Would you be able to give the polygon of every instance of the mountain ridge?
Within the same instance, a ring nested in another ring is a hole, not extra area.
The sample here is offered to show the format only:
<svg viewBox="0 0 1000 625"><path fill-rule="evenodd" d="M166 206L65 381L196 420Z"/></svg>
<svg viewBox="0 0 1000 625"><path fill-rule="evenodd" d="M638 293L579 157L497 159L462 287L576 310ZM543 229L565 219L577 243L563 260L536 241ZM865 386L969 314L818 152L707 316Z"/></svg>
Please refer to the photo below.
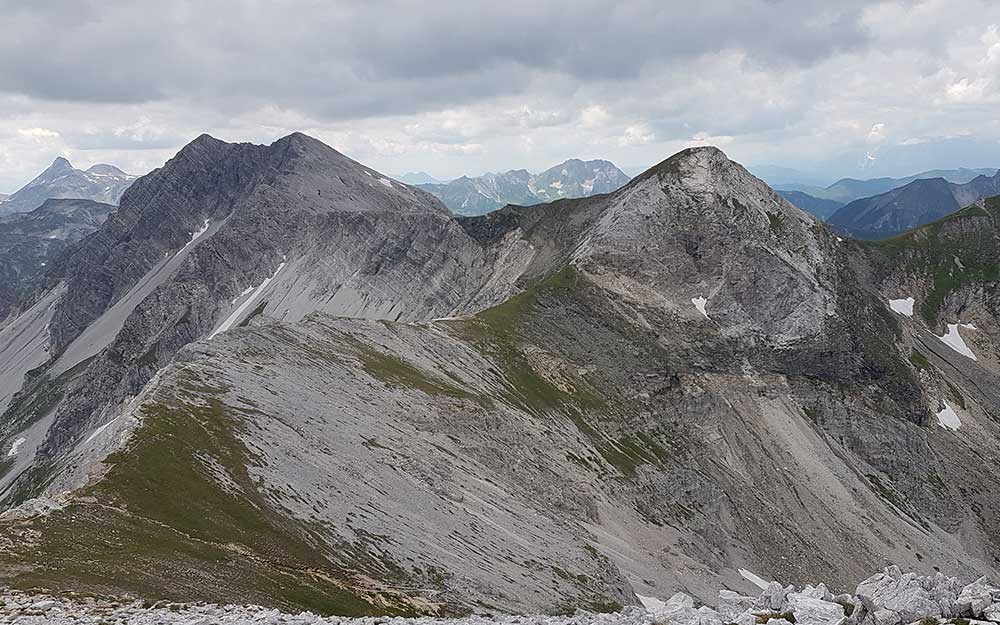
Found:
<svg viewBox="0 0 1000 625"><path fill-rule="evenodd" d="M956 184L941 178L918 180L883 194L857 200L844 206L829 218L828 222L844 232L862 238L883 238L893 236L934 221L979 199L1000 194L1000 173L990 177L981 175L964 184Z"/></svg>
<svg viewBox="0 0 1000 625"><path fill-rule="evenodd" d="M610 161L569 159L538 174L532 174L524 169L473 177L464 176L447 183L417 185L421 188L439 197L453 213L468 216L484 214L508 204L532 205L564 198L584 197L614 191L630 179Z"/></svg>
<svg viewBox="0 0 1000 625"><path fill-rule="evenodd" d="M993 422L997 316L978 304L983 276L971 275L961 302L947 293L930 306L948 319L989 329L970 341L979 359L972 362L932 334L940 325L900 315L891 303L906 280L925 285L924 273L893 267L879 246L842 239L714 148L691 148L667 158L614 192L531 207L509 206L480 217L452 217L434 197L392 181L307 137L293 135L268 146L229 144L201 136L162 168L139 180L101 229L67 251L49 274L35 305L0 329L19 337L20 369L0 371L9 392L0 440L10 451L0 477L4 505L15 509L0 520L0 580L8 584L223 602L243 602L345 614L563 611L577 606L607 610L681 590L706 600L720 587L747 588L742 568L789 581L812 580L818 571L847 587L888 559L922 571L993 573L997 559L995 469L971 459L1000 452L1000 436ZM964 425L954 430L936 426L934 415L950 400Z"/></svg>

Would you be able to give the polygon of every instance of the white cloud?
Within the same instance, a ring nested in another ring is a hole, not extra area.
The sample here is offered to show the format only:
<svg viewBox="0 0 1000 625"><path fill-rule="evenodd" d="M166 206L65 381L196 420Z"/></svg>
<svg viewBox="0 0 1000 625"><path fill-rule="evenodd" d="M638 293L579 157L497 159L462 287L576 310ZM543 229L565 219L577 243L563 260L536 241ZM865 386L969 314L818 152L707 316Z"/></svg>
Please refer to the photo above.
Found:
<svg viewBox="0 0 1000 625"><path fill-rule="evenodd" d="M279 0L231 13L232 26L223 37L198 13L180 7L145 20L133 19L142 11L121 0L100 2L79 30L69 30L40 61L25 44L42 24L50 28L80 22L78 4L53 0L16 13L0 8L7 34L0 47L0 191L13 191L62 153L79 166L108 161L139 174L159 165L202 131L233 141L269 142L296 129L313 134L351 156L387 173L425 170L441 178L523 167L537 171L570 157L607 158L627 167L649 165L692 143L715 143L739 161L819 169L835 177L866 167L880 175L913 173L893 149L933 150L953 137L981 138L984 144L1000 139L996 108L1000 101L1000 5L982 0L926 0L915 2L710 0L694 6L643 0L611 6L597 0L560 4L512 0L514 7L493 7L482 16L464 3L441 2L416 12L399 3L361 3L336 12L323 3L302 4L297 14ZM961 153L939 151L934 166L984 166L1000 164L1000 147L961 160ZM114 72L93 59L115 59ZM225 11L228 0L204 11ZM461 28L474 20L482 28Z"/></svg>
<svg viewBox="0 0 1000 625"><path fill-rule="evenodd" d="M33 139L51 139L60 137L60 133L46 128L34 127L36 128L21 128L16 131L23 137Z"/></svg>

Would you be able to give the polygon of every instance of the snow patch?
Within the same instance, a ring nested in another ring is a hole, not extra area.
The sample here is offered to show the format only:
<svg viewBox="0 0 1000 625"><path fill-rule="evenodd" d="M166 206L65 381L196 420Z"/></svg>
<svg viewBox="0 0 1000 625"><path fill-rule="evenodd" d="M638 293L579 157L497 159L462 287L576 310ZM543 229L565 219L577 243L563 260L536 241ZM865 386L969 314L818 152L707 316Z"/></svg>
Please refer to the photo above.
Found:
<svg viewBox="0 0 1000 625"><path fill-rule="evenodd" d="M249 286L243 290L239 296L235 298L231 301L231 305L235 305L237 301L245 296L249 293L254 290L254 286Z"/></svg>
<svg viewBox="0 0 1000 625"><path fill-rule="evenodd" d="M913 310L915 301L913 297L909 297L904 299L889 299L889 307L895 312L901 315L909 317L913 317Z"/></svg>
<svg viewBox="0 0 1000 625"><path fill-rule="evenodd" d="M637 594L636 595L643 607L653 614L659 614L667 611L667 603L655 597L649 597Z"/></svg>
<svg viewBox="0 0 1000 625"><path fill-rule="evenodd" d="M710 318L706 311L707 299L702 296L697 296L699 297L692 298L691 301L698 311L707 319Z"/></svg>
<svg viewBox="0 0 1000 625"><path fill-rule="evenodd" d="M247 300L240 305L219 327L210 334L207 340L211 340L219 333L229 330L264 291L269 284L278 274L284 267L286 263L282 262L274 272L271 277L265 279L253 292Z"/></svg>
<svg viewBox="0 0 1000 625"><path fill-rule="evenodd" d="M948 324L948 330L944 336L937 337L956 352L975 361L978 360L976 356L964 341L959 331L959 324ZM976 329L974 325L970 324L961 326L970 329Z"/></svg>
<svg viewBox="0 0 1000 625"><path fill-rule="evenodd" d="M191 234L191 238L187 244L182 248L182 251L187 248L193 244L203 235L206 233L210 226L210 219L205 219L203 224L201 228L197 231Z"/></svg>
<svg viewBox="0 0 1000 625"><path fill-rule="evenodd" d="M27 441L22 437L15 440L11 446L10 450L8 452L7 457L11 458L16 456L21 446Z"/></svg>
<svg viewBox="0 0 1000 625"><path fill-rule="evenodd" d="M940 427L954 431L957 431L961 426L960 418L952 406L946 401L944 401L944 408L937 413L938 422Z"/></svg>
<svg viewBox="0 0 1000 625"><path fill-rule="evenodd" d="M766 589L770 586L765 580L746 569L740 568L738 571L742 577L759 588Z"/></svg>
<svg viewBox="0 0 1000 625"><path fill-rule="evenodd" d="M386 178L380 178L379 181L382 185L388 188L393 188L393 186L390 180Z"/></svg>
<svg viewBox="0 0 1000 625"><path fill-rule="evenodd" d="M86 439L85 444L90 442L111 425L116 421L117 421L118 417L116 417L105 424L101 426L96 430Z"/></svg>

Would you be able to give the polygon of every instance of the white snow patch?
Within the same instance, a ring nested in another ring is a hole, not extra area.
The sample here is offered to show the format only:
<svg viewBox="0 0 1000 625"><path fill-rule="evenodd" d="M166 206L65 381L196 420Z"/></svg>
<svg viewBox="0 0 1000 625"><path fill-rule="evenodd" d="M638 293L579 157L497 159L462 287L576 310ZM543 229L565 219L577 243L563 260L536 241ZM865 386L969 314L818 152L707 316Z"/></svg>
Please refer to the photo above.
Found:
<svg viewBox="0 0 1000 625"><path fill-rule="evenodd" d="M388 188L393 188L393 186L390 180L386 178L380 178L379 181L382 185Z"/></svg>
<svg viewBox="0 0 1000 625"><path fill-rule="evenodd" d="M191 237L190 241L181 250L185 249L193 244L209 229L210 225L210 219L205 219L202 227L198 231L191 233Z"/></svg>
<svg viewBox="0 0 1000 625"><path fill-rule="evenodd" d="M7 455L8 458L14 457L18 454L19 449L26 441L26 439L22 437L15 440L12 445Z"/></svg>
<svg viewBox="0 0 1000 625"><path fill-rule="evenodd" d="M249 286L243 290L239 296L231 301L231 305L235 305L238 300L245 296L252 291L253 291L254 287L253 286Z"/></svg>
<svg viewBox="0 0 1000 625"><path fill-rule="evenodd" d="M839 242L843 242L843 239L842 238L838 236L837 238L836 236L836 240Z"/></svg>
<svg viewBox="0 0 1000 625"><path fill-rule="evenodd" d="M101 426L96 430L86 439L85 444L88 443L95 438L108 427L114 423L118 418L117 416L113 419L105 424Z"/></svg>
<svg viewBox="0 0 1000 625"><path fill-rule="evenodd" d="M961 422L958 415L952 406L945 400L943 409L937 413L938 422L940 427L955 431L961 427Z"/></svg>
<svg viewBox="0 0 1000 625"><path fill-rule="evenodd" d="M740 568L738 571L742 577L761 589L767 589L769 585L765 580L746 569Z"/></svg>
<svg viewBox="0 0 1000 625"><path fill-rule="evenodd" d="M636 594L636 595L643 607L653 614L659 614L667 611L667 603L660 599Z"/></svg>
<svg viewBox="0 0 1000 625"><path fill-rule="evenodd" d="M976 361L977 357L967 345L959 332L959 324L948 324L948 330L946 334L938 338L955 351L960 354ZM975 327L969 325L962 325L969 329L975 329Z"/></svg>
<svg viewBox="0 0 1000 625"><path fill-rule="evenodd" d="M557 180L552 182L551 182L549 186L558 190L562 188L563 184L561 181Z"/></svg>
<svg viewBox="0 0 1000 625"><path fill-rule="evenodd" d="M707 319L710 318L706 311L707 300L704 296L699 296L691 299L692 304L696 307L699 312Z"/></svg>
<svg viewBox="0 0 1000 625"><path fill-rule="evenodd" d="M889 307L895 312L901 315L909 317L913 317L913 310L915 301L913 297L909 297L904 299L889 299Z"/></svg>
<svg viewBox="0 0 1000 625"><path fill-rule="evenodd" d="M231 328L232 326L255 301L269 284L284 267L286 263L282 262L274 272L271 277L265 279L253 292L247 300L240 305L218 328L211 333L208 339L211 340L218 334Z"/></svg>

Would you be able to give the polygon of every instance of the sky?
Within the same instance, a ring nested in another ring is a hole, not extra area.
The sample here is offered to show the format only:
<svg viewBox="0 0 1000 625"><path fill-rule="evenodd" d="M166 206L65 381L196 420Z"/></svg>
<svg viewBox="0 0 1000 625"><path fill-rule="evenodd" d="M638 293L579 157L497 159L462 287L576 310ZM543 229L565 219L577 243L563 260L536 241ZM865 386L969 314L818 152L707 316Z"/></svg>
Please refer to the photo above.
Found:
<svg viewBox="0 0 1000 625"><path fill-rule="evenodd" d="M13 192L62 154L79 167L106 161L138 175L159 166L203 131L225 140L265 143L300 130L387 174L423 171L442 179L519 168L539 171L571 157L608 159L634 173L690 145L714 144L742 163L788 166L819 177L905 175L936 167L1000 167L1000 3L975 0L866 2L851 0L546 1L260 0L137 2L133 0L0 0L0 192Z"/></svg>

